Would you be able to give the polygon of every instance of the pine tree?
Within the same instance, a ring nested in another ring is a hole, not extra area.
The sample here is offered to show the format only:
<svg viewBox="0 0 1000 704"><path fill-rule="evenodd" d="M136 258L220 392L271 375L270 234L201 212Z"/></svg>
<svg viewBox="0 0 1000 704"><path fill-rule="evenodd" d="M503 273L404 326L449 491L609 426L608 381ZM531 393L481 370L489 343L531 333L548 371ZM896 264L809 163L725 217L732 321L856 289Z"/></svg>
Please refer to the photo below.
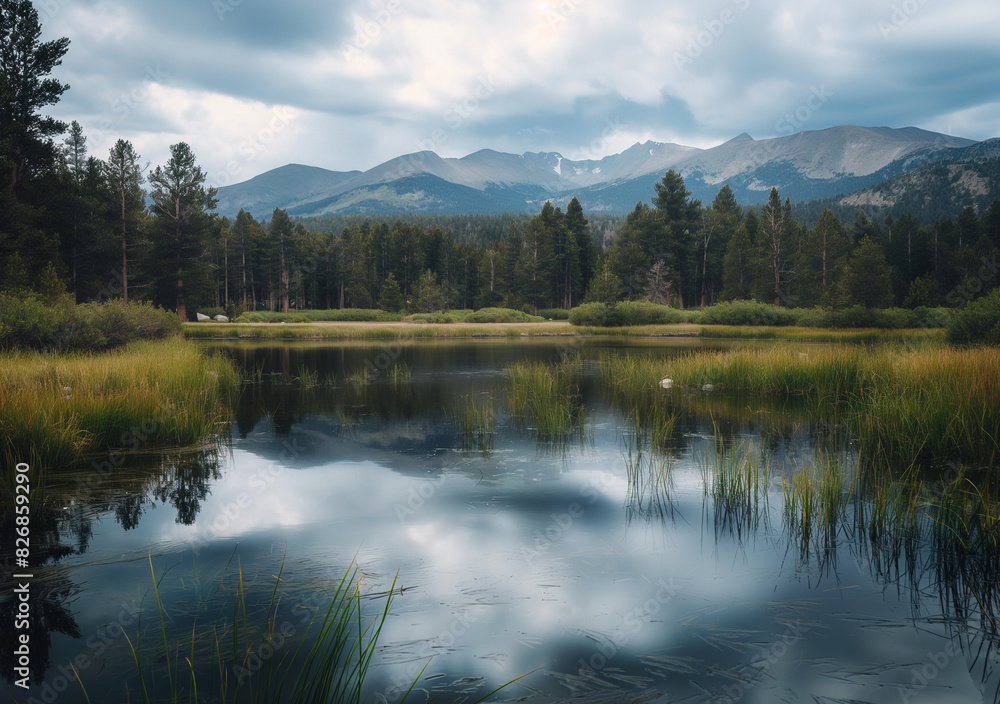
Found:
<svg viewBox="0 0 1000 704"><path fill-rule="evenodd" d="M102 164L104 174L114 198L114 210L117 214L121 253L121 280L124 303L128 303L128 256L129 240L135 243L145 207L145 193L142 188L144 178L138 156L131 143L125 140L118 140L111 149L108 160Z"/></svg>
<svg viewBox="0 0 1000 704"><path fill-rule="evenodd" d="M183 142L170 146L171 156L166 165L155 169L150 176L152 206L159 235L157 239L157 259L165 264L166 272L160 289L175 300L177 313L183 323L187 321L185 282L204 276L203 264L207 248L206 240L210 225L208 212L216 207L217 188L205 187L206 175L196 163L195 156L187 144Z"/></svg>
<svg viewBox="0 0 1000 704"><path fill-rule="evenodd" d="M798 287L799 303L803 305L815 305L828 300L835 291L850 248L850 243L840 222L830 209L824 209L816 226L805 234L799 258L798 268L800 275L800 282Z"/></svg>
<svg viewBox="0 0 1000 704"><path fill-rule="evenodd" d="M739 225L729 243L723 262L723 288L722 297L726 300L749 300L753 297L754 283L757 258L754 246L749 236L747 227L745 222Z"/></svg>
<svg viewBox="0 0 1000 704"><path fill-rule="evenodd" d="M570 288L567 307L571 308L581 299L588 286L593 275L597 256L596 248L588 220L584 215L582 206L575 195L567 206L564 221L567 228L576 245L577 267L571 273L575 277Z"/></svg>
<svg viewBox="0 0 1000 704"><path fill-rule="evenodd" d="M793 227L790 203L787 198L783 208L777 188L772 188L768 203L761 208L758 242L761 258L767 262L771 277L768 287L773 298L775 306L780 306L782 298L788 299L787 286L792 273L792 256L794 252L792 244Z"/></svg>
<svg viewBox="0 0 1000 704"><path fill-rule="evenodd" d="M383 282L379 299L379 308L385 311L395 313L403 309L403 300L402 293L399 286L391 271Z"/></svg>
<svg viewBox="0 0 1000 704"><path fill-rule="evenodd" d="M855 251L851 253L842 281L844 296L848 305L855 305L867 308L883 308L890 307L894 301L891 284L891 271L881 246L867 235L861 241Z"/></svg>
<svg viewBox="0 0 1000 704"><path fill-rule="evenodd" d="M58 102L69 86L49 76L54 68L60 65L69 45L67 37L42 43L39 14L30 0L0 0L0 271L27 272L29 279L36 280L44 271L49 263L58 261L60 223L46 223L46 210L59 195L52 192L53 180L43 178L55 172L57 161L57 149L52 140L67 128L63 122L41 115L41 110Z"/></svg>

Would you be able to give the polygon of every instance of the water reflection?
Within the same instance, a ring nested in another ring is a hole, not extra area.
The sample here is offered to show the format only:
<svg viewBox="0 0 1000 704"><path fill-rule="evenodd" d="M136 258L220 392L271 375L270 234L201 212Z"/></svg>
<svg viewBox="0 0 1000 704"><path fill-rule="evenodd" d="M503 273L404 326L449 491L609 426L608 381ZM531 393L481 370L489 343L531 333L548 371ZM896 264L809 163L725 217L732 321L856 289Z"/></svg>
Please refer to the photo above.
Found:
<svg viewBox="0 0 1000 704"><path fill-rule="evenodd" d="M601 378L601 347L584 348L568 363L558 344L459 343L450 346L410 344L389 353L380 345L226 347L248 380L235 417L233 444L128 458L124 470L95 482L91 472L61 475L47 488L49 501L33 523L46 573L32 606L35 680L51 676L113 618L109 604L140 600L148 591L151 552L176 634L188 634L230 602L221 577L238 567L248 575L252 605L265 604L277 561L287 545L290 556L281 615L296 619L335 580L359 548L365 583L377 594L400 568L404 589L395 601L370 693L387 695L410 670L433 656L426 693L455 693L458 681L485 687L542 667L509 695L539 701L651 700L665 696L692 701L760 701L809 696L827 701L974 701L997 698L995 615L1000 604L999 510L988 481L966 469L946 467L905 475L857 457L835 416L796 399L756 398L699 389L650 389L623 395ZM88 674L88 690L109 692L129 678L126 642L120 637ZM523 408L508 369L519 362L533 375ZM13 663L9 642L3 642L2 663Z"/></svg>

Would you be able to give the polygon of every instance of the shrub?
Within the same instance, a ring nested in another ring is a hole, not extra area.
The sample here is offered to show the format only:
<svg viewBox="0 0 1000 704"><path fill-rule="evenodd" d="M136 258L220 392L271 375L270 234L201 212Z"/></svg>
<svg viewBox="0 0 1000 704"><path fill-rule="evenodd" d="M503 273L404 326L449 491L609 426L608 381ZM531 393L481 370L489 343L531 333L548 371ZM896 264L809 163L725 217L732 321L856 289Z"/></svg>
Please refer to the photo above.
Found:
<svg viewBox="0 0 1000 704"><path fill-rule="evenodd" d="M464 322L477 323L518 323L541 322L543 318L512 309L502 308L483 308L465 316Z"/></svg>
<svg viewBox="0 0 1000 704"><path fill-rule="evenodd" d="M612 322L612 313L608 306L604 303L600 302L594 303L586 303L571 310L568 318L570 323L575 326L608 327L615 326Z"/></svg>
<svg viewBox="0 0 1000 704"><path fill-rule="evenodd" d="M160 339L181 331L181 323L176 315L147 303L138 303L126 304L118 298L102 305L94 304L85 304L78 307L81 312L88 321L105 339L105 346L109 348L121 346L137 340Z"/></svg>
<svg viewBox="0 0 1000 704"><path fill-rule="evenodd" d="M579 326L614 327L677 324L691 321L698 315L696 311L685 312L662 305L641 301L618 302L611 306L601 303L590 303L579 306L570 311L569 320L571 324Z"/></svg>
<svg viewBox="0 0 1000 704"><path fill-rule="evenodd" d="M955 314L946 327L947 340L953 344L972 345L989 345L1000 346L1000 288L988 295L970 303L962 310Z"/></svg>
<svg viewBox="0 0 1000 704"><path fill-rule="evenodd" d="M419 313L410 315L403 319L407 322L416 323L445 324L451 324L457 322L456 316L451 313L442 311L433 313Z"/></svg>
<svg viewBox="0 0 1000 704"><path fill-rule="evenodd" d="M774 305L753 301L737 300L717 304L708 308L701 313L700 323L710 325L755 326L793 326L798 324L801 313L797 310L775 307Z"/></svg>
<svg viewBox="0 0 1000 704"><path fill-rule="evenodd" d="M568 320L571 311L567 309L558 308L554 309L545 309L539 310L538 315L547 320Z"/></svg>
<svg viewBox="0 0 1000 704"><path fill-rule="evenodd" d="M103 304L89 304L75 305L71 296L63 296L52 305L46 305L36 298L26 297L2 296L0 300L0 349L102 350L121 346L137 340L161 339L180 331L180 320L173 314L145 303L126 304L119 300L113 300Z"/></svg>

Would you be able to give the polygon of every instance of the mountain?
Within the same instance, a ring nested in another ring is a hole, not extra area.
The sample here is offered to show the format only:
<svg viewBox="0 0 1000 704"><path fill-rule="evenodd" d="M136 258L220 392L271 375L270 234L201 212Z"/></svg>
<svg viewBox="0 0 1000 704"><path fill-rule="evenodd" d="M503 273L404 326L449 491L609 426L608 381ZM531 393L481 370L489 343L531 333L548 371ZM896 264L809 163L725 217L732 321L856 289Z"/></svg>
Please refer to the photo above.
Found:
<svg viewBox="0 0 1000 704"><path fill-rule="evenodd" d="M835 200L837 205L886 211L896 217L907 211L920 221L928 223L945 216L952 217L966 206L972 206L980 213L984 213L994 199L1000 198L1000 139L991 139L959 151L957 160L925 165L877 185Z"/></svg>
<svg viewBox="0 0 1000 704"><path fill-rule="evenodd" d="M276 207L290 208L300 200L318 196L338 187L343 182L362 172L335 172L320 168L295 164L289 164L259 175L247 181L219 189L217 212L232 217L242 208L256 217L269 216Z"/></svg>
<svg viewBox="0 0 1000 704"><path fill-rule="evenodd" d="M526 153L519 156L485 149L461 158L443 158L428 150L398 157L364 172L335 172L292 164L219 190L219 212L231 216L242 206L257 217L266 217L278 206L295 215L535 212L546 199L562 206L577 195L587 212L624 213L654 196L654 184L669 168L680 172L693 195L708 203L727 182L742 204L764 203L772 186L795 201L832 197L878 184L925 164L961 159L965 150L974 150L981 143L915 128L844 126L758 141L745 133L716 147L705 149L648 141L599 160L570 160L557 153Z"/></svg>

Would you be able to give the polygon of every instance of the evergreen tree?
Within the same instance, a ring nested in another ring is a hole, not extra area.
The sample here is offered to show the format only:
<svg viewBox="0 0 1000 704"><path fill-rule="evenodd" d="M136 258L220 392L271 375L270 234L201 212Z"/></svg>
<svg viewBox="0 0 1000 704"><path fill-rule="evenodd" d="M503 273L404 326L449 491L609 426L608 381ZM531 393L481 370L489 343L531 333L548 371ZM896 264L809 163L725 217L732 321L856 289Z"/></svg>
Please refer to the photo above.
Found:
<svg viewBox="0 0 1000 704"><path fill-rule="evenodd" d="M610 256L606 255L599 258L596 271L592 279L584 300L585 303L600 302L611 305L619 299L619 293L621 289L621 283L614 270L613 263Z"/></svg>
<svg viewBox="0 0 1000 704"><path fill-rule="evenodd" d="M391 271L383 283L379 299L379 308L385 311L395 313L401 311L404 303L401 290Z"/></svg>
<svg viewBox="0 0 1000 704"><path fill-rule="evenodd" d="M567 307L571 308L578 303L588 286L593 275L597 256L596 248L588 220L584 215L582 206L578 199L574 196L566 207L564 222L576 247L577 266L574 270L570 264L571 274L574 278L570 287Z"/></svg>
<svg viewBox="0 0 1000 704"><path fill-rule="evenodd" d="M768 203L761 208L758 242L761 259L766 262L771 278L765 289L773 298L775 306L780 306L782 299L789 299L787 288L793 273L792 263L795 252L793 244L793 227L790 202L787 198L783 207L777 188L772 188Z"/></svg>
<svg viewBox="0 0 1000 704"><path fill-rule="evenodd" d="M701 201L696 199L690 199L691 193L686 187L682 177L671 168L655 185L656 195L651 201L662 217L663 233L665 237L663 244L669 254L659 251L661 244L653 241L646 250L648 255L647 266L660 259L669 267L678 296L679 307L683 308L685 294L691 301L696 298L698 265L695 240L701 213Z"/></svg>
<svg viewBox="0 0 1000 704"><path fill-rule="evenodd" d="M156 243L158 261L164 263L165 273L161 281L161 292L175 301L177 313L183 323L187 321L187 293L185 282L192 288L191 284L205 278L204 262L210 225L209 211L215 208L217 189L205 186L206 174L197 164L195 156L187 144L180 142L170 147L171 156L166 165L155 169L150 176L152 207L158 232Z"/></svg>
<svg viewBox="0 0 1000 704"><path fill-rule="evenodd" d="M429 313L446 310L447 302L433 272L429 270L425 270L418 280L415 290L411 310L417 313Z"/></svg>
<svg viewBox="0 0 1000 704"><path fill-rule="evenodd" d="M0 0L0 270L20 274L24 272L32 282L44 273L49 263L58 261L60 245L58 233L60 223L46 223L47 209L59 196L52 191L53 181L44 178L55 173L58 151L52 140L67 128L64 123L41 114L41 110L56 103L69 86L49 76L54 68L60 65L69 44L67 37L42 43L38 12L29 0Z"/></svg>
<svg viewBox="0 0 1000 704"><path fill-rule="evenodd" d="M739 223L742 213L730 186L726 184L718 193L711 207L703 211L699 233L701 248L700 294L701 300L700 308L704 310L710 297L714 298L722 285L723 271L723 261L727 246Z"/></svg>
<svg viewBox="0 0 1000 704"><path fill-rule="evenodd" d="M753 298L755 275L758 260L756 250L749 236L746 222L739 225L729 243L723 261L723 288L722 297L726 300L749 300Z"/></svg>
<svg viewBox="0 0 1000 704"><path fill-rule="evenodd" d="M286 210L275 208L272 214L272 218L268 230L268 238L274 260L274 264L278 279L276 288L277 292L277 300L281 312L289 313L289 297L290 291L289 264L291 241L293 226Z"/></svg>
<svg viewBox="0 0 1000 704"><path fill-rule="evenodd" d="M856 305L868 308L885 308L893 306L893 295L891 285L891 271L881 246L869 237L865 236L849 258L842 281L844 296L848 305Z"/></svg>
<svg viewBox="0 0 1000 704"><path fill-rule="evenodd" d="M37 10L29 0L0 0L0 159L7 174L6 183L15 203L19 200L24 186L31 176L50 169L56 158L52 138L66 130L66 123L38 114L44 107L57 103L69 86L53 78L47 78L54 68L60 65L69 45L68 37L41 43L41 27Z"/></svg>
<svg viewBox="0 0 1000 704"><path fill-rule="evenodd" d="M823 303L831 303L830 299L834 294L851 246L843 227L832 211L826 208L822 213L816 226L806 233L799 258L798 270L800 275L798 288L799 304L807 306Z"/></svg>
<svg viewBox="0 0 1000 704"><path fill-rule="evenodd" d="M121 254L121 282L124 303L128 303L128 250L130 243L134 246L139 238L139 231L145 206L145 193L142 188L144 178L138 156L131 143L125 140L118 140L111 149L108 160L102 164L105 177L114 200L114 211L117 217Z"/></svg>

